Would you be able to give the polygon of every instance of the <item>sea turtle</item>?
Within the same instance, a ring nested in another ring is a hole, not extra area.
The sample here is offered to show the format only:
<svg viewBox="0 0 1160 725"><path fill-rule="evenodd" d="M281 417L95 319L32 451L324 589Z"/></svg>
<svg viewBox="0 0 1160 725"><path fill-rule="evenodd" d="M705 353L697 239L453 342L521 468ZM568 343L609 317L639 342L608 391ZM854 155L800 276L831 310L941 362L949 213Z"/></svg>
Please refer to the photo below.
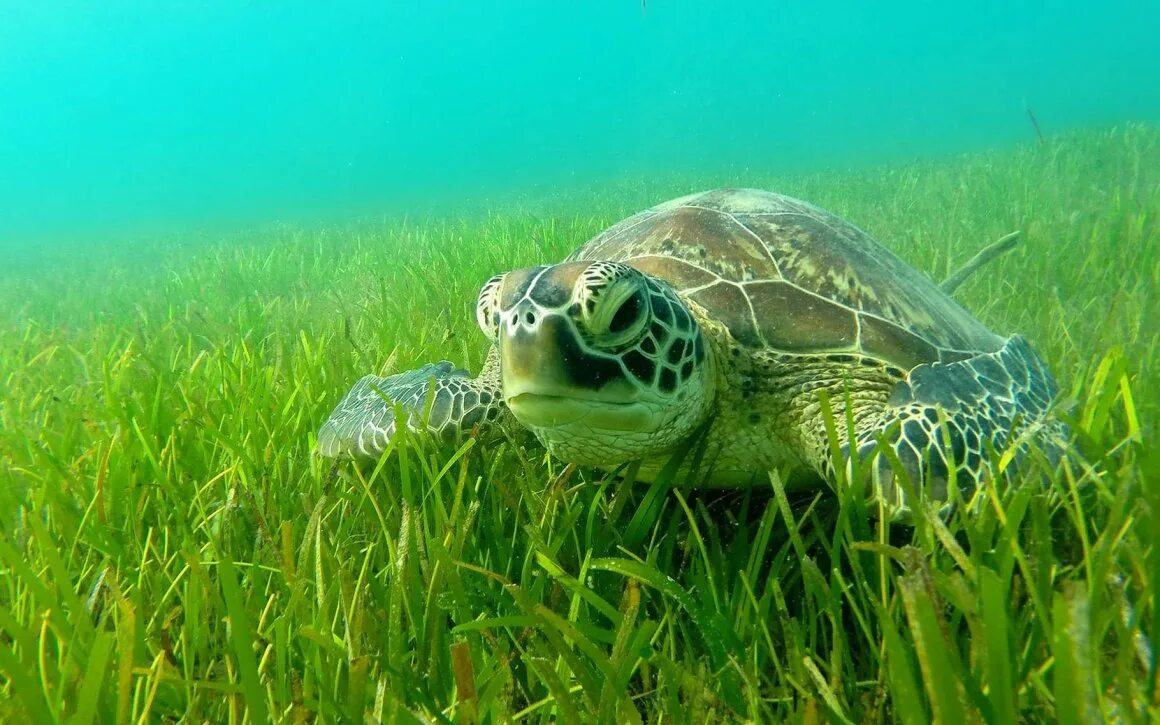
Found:
<svg viewBox="0 0 1160 725"><path fill-rule="evenodd" d="M894 516L909 512L905 487L895 485L895 471L904 470L926 493L950 507L957 492L968 497L991 466L988 445L1003 449L1017 425L1045 439L1059 430L1047 414L1058 389L1043 361L1022 336L996 336L939 287L853 225L813 205L778 194L750 189L722 189L685 196L627 218L583 245L561 263L506 272L485 282L477 300L477 322L493 345L477 378L445 361L387 377L364 376L342 400L318 433L317 450L327 457L377 458L396 430L396 404L406 411L408 425L444 439L524 427L561 460L606 469L638 460L638 480L653 481L676 455L682 480L720 488L769 483L769 470L787 471L790 483L847 482L853 470L871 472L869 492ZM855 468L850 459L871 460L882 445L892 453Z"/></svg>

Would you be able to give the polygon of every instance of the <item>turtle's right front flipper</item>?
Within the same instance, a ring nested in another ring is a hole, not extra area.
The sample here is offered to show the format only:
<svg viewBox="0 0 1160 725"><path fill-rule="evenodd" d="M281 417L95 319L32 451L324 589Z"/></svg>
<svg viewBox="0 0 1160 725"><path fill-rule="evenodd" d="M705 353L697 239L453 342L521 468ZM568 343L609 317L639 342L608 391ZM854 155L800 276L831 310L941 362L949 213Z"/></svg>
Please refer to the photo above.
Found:
<svg viewBox="0 0 1160 725"><path fill-rule="evenodd" d="M504 406L497 376L484 373L472 379L467 371L455 368L452 363L445 361L386 377L368 375L359 380L333 411L318 433L317 453L330 457L377 458L385 449L397 429L396 405L407 412L407 426L414 431L427 432L441 441L454 441L471 432L476 425L489 425L501 415Z"/></svg>
<svg viewBox="0 0 1160 725"><path fill-rule="evenodd" d="M947 514L956 501L969 501L985 479L994 475L990 451L1010 452L1016 465L1035 448L1052 463L1067 452L1067 427L1050 414L1058 387L1042 359L1020 335L1008 338L998 351L976 355L957 362L924 364L910 371L906 381L897 384L880 416L866 418L855 443L859 459L866 462L874 497L882 501L893 516L905 520L910 514L911 502L895 481L895 465L900 465L920 495L939 503L939 510ZM950 490L950 481L956 482L958 491ZM893 456L881 455L886 448Z"/></svg>

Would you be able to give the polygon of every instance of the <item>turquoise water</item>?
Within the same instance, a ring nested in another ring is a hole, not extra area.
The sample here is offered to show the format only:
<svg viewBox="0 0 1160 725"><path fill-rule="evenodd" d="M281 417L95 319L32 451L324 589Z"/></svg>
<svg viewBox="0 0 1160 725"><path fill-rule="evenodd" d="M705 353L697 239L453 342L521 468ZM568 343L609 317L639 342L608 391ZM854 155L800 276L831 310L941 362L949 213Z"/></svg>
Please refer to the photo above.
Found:
<svg viewBox="0 0 1160 725"><path fill-rule="evenodd" d="M459 203L657 174L711 174L715 169L745 167L787 172L864 165L1008 145L1034 138L1027 110L1032 107L1045 133L1133 120L1160 121L1160 4L1152 1L917 3L722 1L466 2L48 2L0 5L0 243L12 246L153 232L451 207Z"/></svg>

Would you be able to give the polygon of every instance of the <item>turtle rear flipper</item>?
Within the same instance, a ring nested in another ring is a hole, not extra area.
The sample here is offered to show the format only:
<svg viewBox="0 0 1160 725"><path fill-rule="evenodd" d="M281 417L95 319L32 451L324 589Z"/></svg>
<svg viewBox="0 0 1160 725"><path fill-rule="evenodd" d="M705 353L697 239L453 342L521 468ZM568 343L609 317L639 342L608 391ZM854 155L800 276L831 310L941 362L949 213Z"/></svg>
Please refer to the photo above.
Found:
<svg viewBox="0 0 1160 725"><path fill-rule="evenodd" d="M396 410L400 407L407 412L407 425L411 430L426 432L444 442L454 441L471 432L474 427L495 420L504 405L495 376L488 375L472 378L466 370L458 369L447 360L387 377L368 375L358 381L333 411L318 433L317 452L326 457L376 458L384 451L397 429Z"/></svg>
<svg viewBox="0 0 1160 725"><path fill-rule="evenodd" d="M1002 452L1015 442L1015 466L1028 453L1031 442L1054 461L1063 451L1066 427L1047 417L1058 387L1041 359L1020 335L1009 337L998 351L978 354L956 362L918 365L893 391L881 416L868 421L856 434L856 450L873 483L873 495L884 502L892 517L905 518L911 507L905 491L895 483L895 469L889 457L881 454L880 444L892 450L916 490L929 499L940 502L944 512L958 500L968 501L991 469L990 449ZM948 491L952 475L958 491Z"/></svg>

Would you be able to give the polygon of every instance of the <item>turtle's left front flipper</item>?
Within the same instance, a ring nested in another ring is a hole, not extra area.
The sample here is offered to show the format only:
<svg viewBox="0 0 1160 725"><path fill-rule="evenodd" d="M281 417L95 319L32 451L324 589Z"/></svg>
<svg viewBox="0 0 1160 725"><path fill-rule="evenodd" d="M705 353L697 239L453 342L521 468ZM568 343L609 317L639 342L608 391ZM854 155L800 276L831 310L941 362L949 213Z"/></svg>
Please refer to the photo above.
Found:
<svg viewBox="0 0 1160 725"><path fill-rule="evenodd" d="M894 468L879 448L880 442L893 451L915 487L948 510L956 498L968 501L992 466L988 446L1001 452L1014 442L1016 467L1032 444L1055 461L1065 449L1066 427L1048 415L1058 388L1045 364L1022 336L1011 336L997 352L980 354L952 363L924 364L912 370L894 389L881 416L867 420L856 433L856 449L864 470L869 469L873 493L895 517L905 517L911 508L903 489L894 483ZM958 495L951 496L948 487L953 472Z"/></svg>
<svg viewBox="0 0 1160 725"><path fill-rule="evenodd" d="M505 412L497 376L491 372L491 360L477 379L446 361L386 377L368 375L360 379L337 406L319 431L317 449L319 454L330 457L378 458L397 431L396 405L407 413L407 425L411 430L429 433L441 441L453 441L471 432L474 428L492 425Z"/></svg>

